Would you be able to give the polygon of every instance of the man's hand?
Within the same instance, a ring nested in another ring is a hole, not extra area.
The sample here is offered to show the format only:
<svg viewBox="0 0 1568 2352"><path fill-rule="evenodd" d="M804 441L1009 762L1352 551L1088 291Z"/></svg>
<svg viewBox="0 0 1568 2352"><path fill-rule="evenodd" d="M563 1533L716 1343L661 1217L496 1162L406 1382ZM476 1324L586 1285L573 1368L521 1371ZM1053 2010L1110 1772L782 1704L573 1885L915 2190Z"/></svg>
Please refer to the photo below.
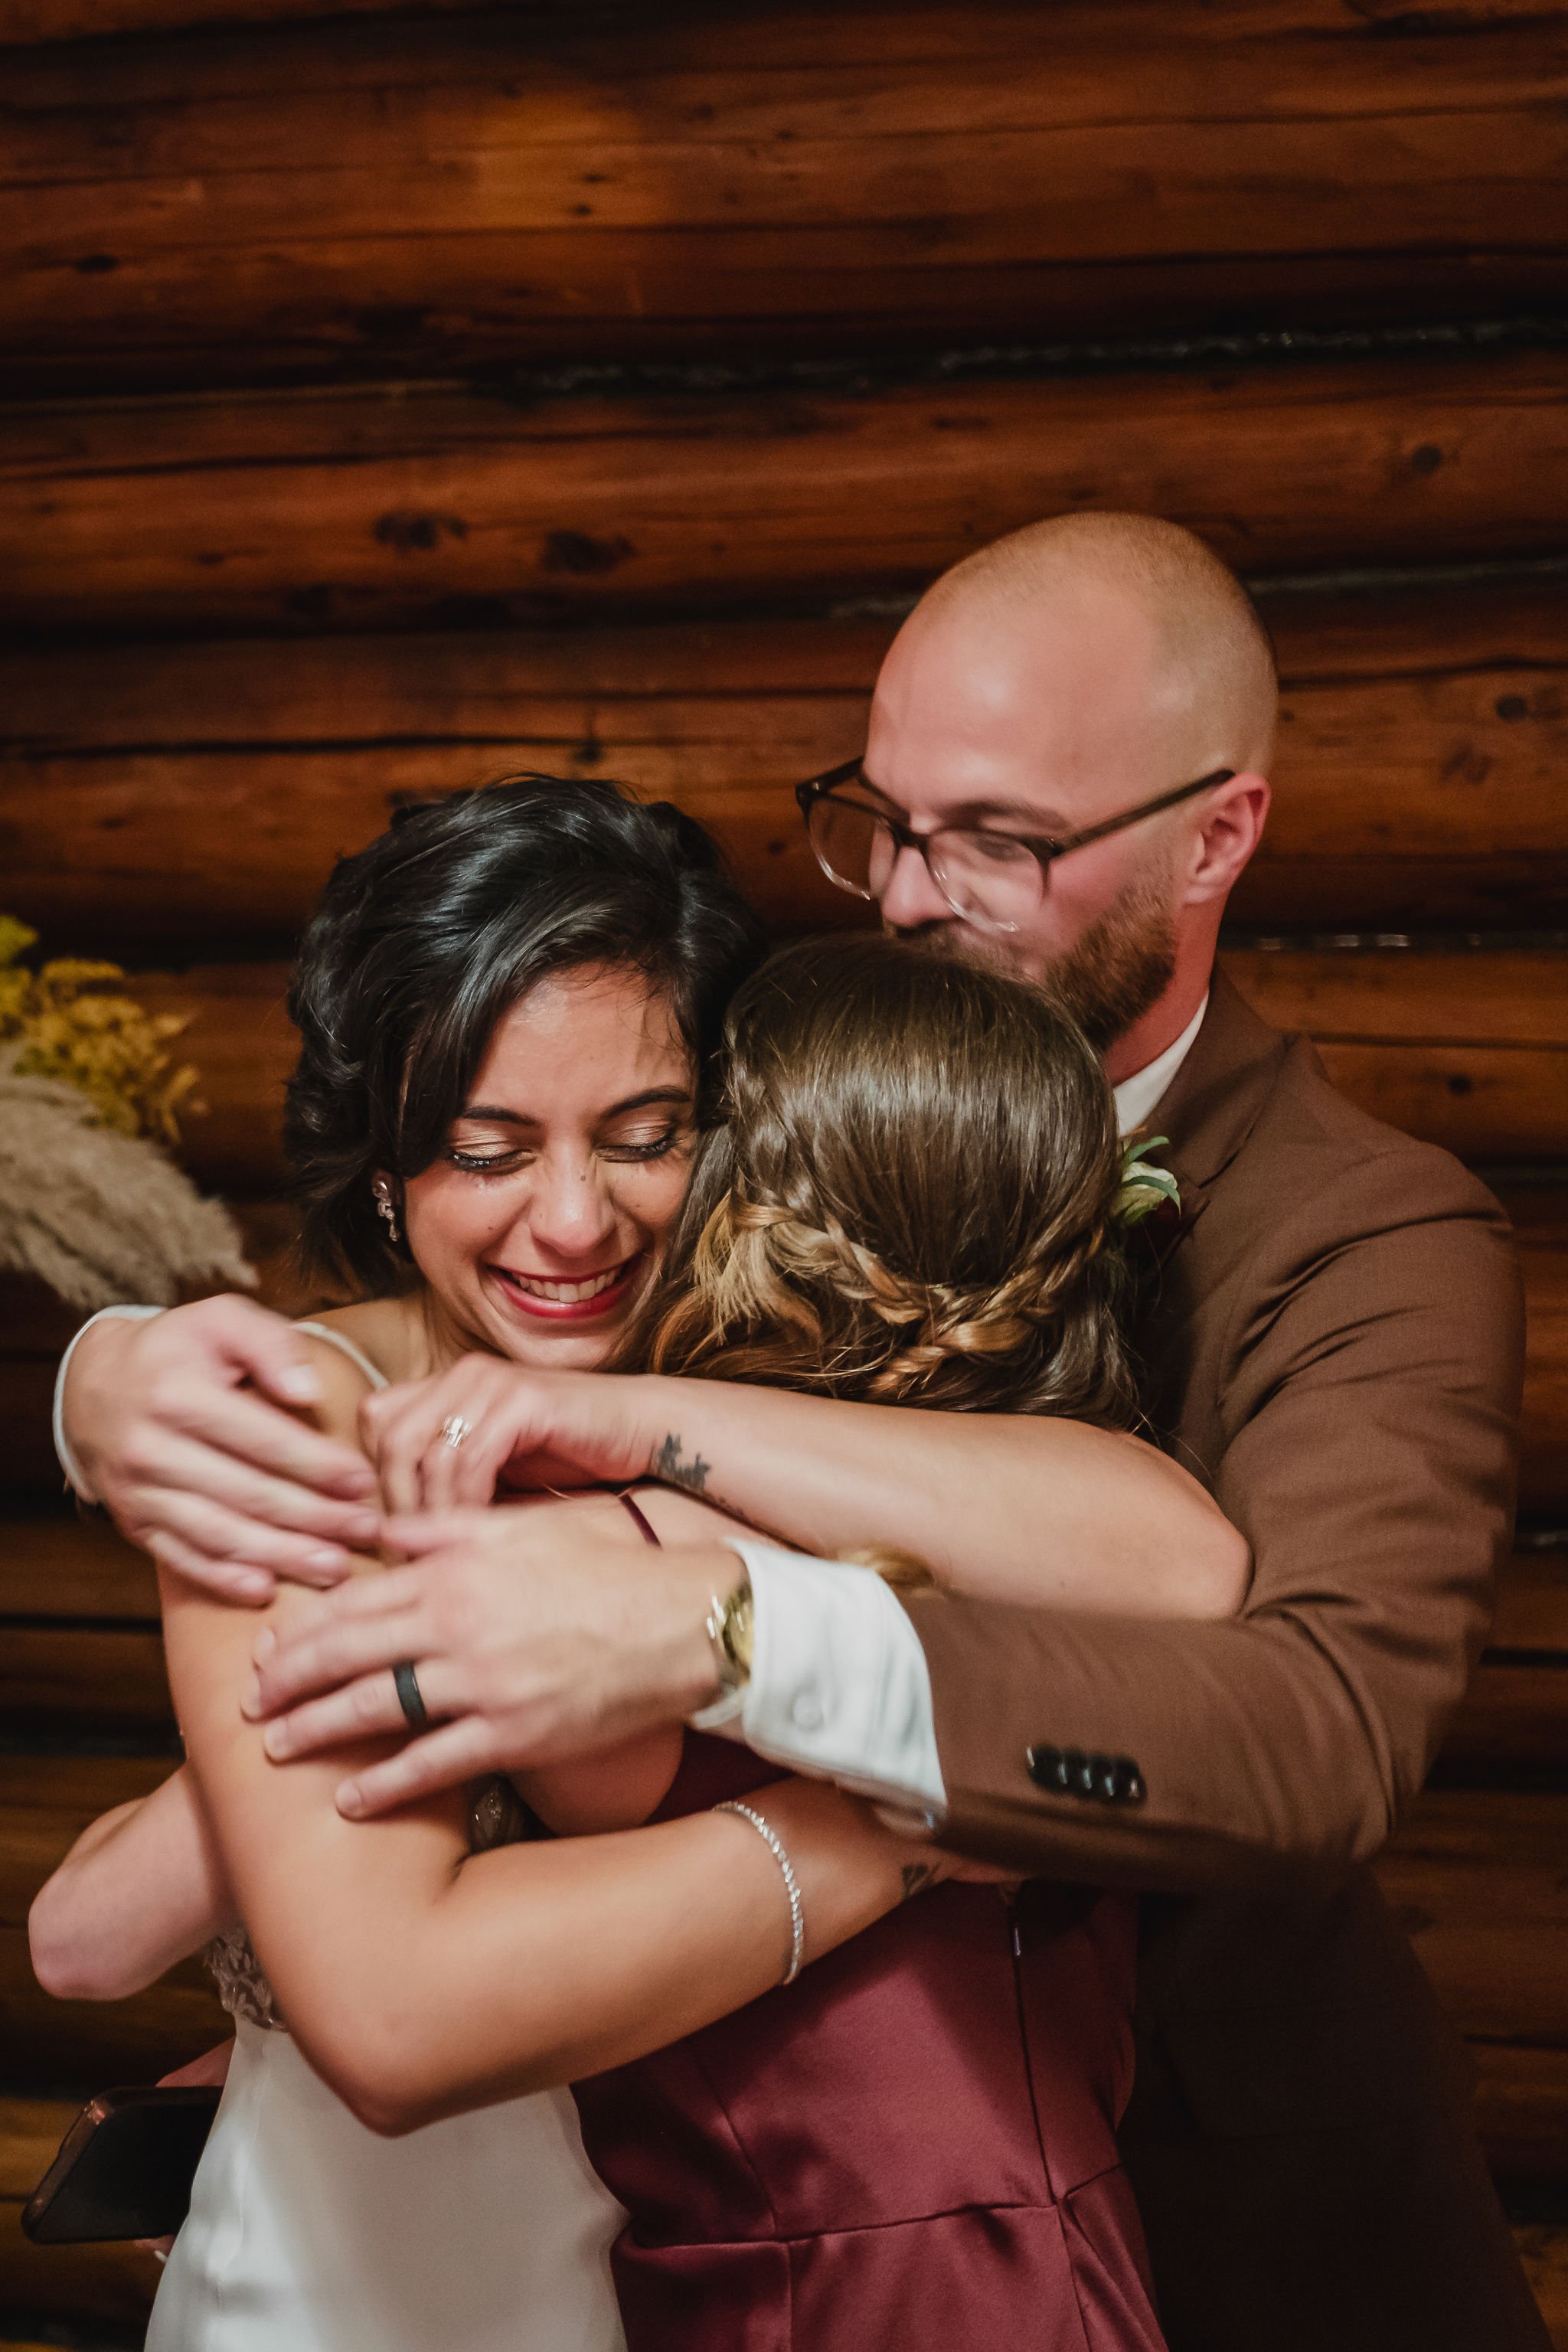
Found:
<svg viewBox="0 0 1568 2352"><path fill-rule="evenodd" d="M357 1819L484 1775L561 1762L688 1716L713 1699L716 1677L706 1622L711 1599L736 1582L736 1556L721 1545L649 1549L616 1504L598 1497L391 1523L387 1538L411 1564L347 1585L311 1609L309 1622L281 1640L267 1629L257 1644L258 1680L247 1713L275 1717L265 1739L276 1761L406 1727L391 1670L403 1661L415 1664L420 1694L436 1728L339 1788L339 1811Z"/></svg>
<svg viewBox="0 0 1568 2352"><path fill-rule="evenodd" d="M307 1348L288 1322L237 1295L207 1299L143 1321L106 1319L83 1336L70 1362L63 1402L66 1435L94 1491L127 1537L163 1564L222 1599L258 1605L272 1599L278 1577L319 1587L336 1583L349 1570L348 1548L363 1549L377 1539L374 1474L355 1451L309 1428L296 1415L321 1393Z"/></svg>
<svg viewBox="0 0 1568 2352"><path fill-rule="evenodd" d="M500 1486L540 1487L628 1481L647 1475L650 1441L637 1412L642 1384L626 1375L530 1370L487 1355L473 1354L437 1375L368 1396L361 1408L361 1439L379 1475L387 1511L403 1514L442 1512L488 1504ZM458 1444L443 1433L462 1425Z"/></svg>

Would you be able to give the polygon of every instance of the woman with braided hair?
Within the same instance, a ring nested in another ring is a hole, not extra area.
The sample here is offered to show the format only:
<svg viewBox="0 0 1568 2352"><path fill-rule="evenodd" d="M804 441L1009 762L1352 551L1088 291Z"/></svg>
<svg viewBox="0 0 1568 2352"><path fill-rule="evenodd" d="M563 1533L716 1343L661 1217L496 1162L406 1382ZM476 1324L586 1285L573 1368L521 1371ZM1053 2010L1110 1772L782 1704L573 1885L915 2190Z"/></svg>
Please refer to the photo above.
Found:
<svg viewBox="0 0 1568 2352"><path fill-rule="evenodd" d="M629 2213L613 2261L631 2352L723 2352L731 2345L935 2347L984 2341L1106 2352L1152 2352L1160 2344L1136 2214L1113 2138L1130 2089L1135 1915L1131 1899L1035 1882L1023 1887L950 1882L879 1921L792 1983L668 2049L574 2087L589 2157ZM703 1137L661 1274L624 1353L652 1370L954 1411L1050 1414L1115 1428L1134 1419L1133 1381L1117 1311L1129 1278L1120 1232L1125 1178L1110 1087L1077 1028L1027 984L876 937L852 936L784 950L742 987L728 1017L724 1118ZM780 1774L732 1742L691 1730L656 1821L752 1798ZM580 1767L523 1784L541 1815L577 1829L623 1823L603 1777L584 1794ZM860 1555L900 1581L931 1573L909 1554Z"/></svg>

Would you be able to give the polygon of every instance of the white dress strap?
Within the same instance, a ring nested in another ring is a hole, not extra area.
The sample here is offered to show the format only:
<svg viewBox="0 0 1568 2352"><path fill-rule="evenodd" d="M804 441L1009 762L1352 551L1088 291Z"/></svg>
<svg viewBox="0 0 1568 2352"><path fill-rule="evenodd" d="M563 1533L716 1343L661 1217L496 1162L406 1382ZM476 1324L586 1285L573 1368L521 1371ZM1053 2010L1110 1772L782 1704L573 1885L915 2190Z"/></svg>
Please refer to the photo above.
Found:
<svg viewBox="0 0 1568 2352"><path fill-rule="evenodd" d="M376 1368L358 1347L340 1332L317 1321L302 1320L296 1323L295 1328L322 1339L348 1357L365 1377L374 1390L381 1390L390 1385L386 1376Z"/></svg>

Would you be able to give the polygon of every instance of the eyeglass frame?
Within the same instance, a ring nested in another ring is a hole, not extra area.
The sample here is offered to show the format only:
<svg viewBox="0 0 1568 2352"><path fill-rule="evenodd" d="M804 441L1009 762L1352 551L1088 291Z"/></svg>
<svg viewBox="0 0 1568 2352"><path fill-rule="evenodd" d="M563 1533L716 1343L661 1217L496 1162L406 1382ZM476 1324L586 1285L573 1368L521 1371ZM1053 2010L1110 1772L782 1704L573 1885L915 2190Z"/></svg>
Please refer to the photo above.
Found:
<svg viewBox="0 0 1568 2352"><path fill-rule="evenodd" d="M916 833L899 814L837 797L837 788L857 775L863 778L863 759L858 755L795 785L795 797L809 840L812 808L825 801L868 814L887 828L899 852L912 847L921 856L930 880L951 907L953 901L930 866L930 845L944 833L984 833L982 826L941 825L923 835ZM1239 772L1224 766L1112 817L1063 836L1006 833L996 836L1019 845L1035 857L1044 880L1052 863L1067 854L1101 840L1233 779ZM874 900L877 893L858 889L830 871L814 842L810 844L820 868L834 886L865 900ZM957 907L952 909L963 919L968 919Z"/></svg>

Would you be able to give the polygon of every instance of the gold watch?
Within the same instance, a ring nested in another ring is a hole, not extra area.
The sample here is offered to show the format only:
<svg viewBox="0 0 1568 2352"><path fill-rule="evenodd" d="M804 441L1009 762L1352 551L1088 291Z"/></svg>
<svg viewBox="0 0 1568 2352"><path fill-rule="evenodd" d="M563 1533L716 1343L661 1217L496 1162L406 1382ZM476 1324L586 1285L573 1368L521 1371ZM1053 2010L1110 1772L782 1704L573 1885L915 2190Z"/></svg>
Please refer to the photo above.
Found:
<svg viewBox="0 0 1568 2352"><path fill-rule="evenodd" d="M744 1576L726 1597L712 1596L705 1623L712 1651L720 1694L725 1697L746 1687L751 1675L753 1654L753 1596L749 1576Z"/></svg>

